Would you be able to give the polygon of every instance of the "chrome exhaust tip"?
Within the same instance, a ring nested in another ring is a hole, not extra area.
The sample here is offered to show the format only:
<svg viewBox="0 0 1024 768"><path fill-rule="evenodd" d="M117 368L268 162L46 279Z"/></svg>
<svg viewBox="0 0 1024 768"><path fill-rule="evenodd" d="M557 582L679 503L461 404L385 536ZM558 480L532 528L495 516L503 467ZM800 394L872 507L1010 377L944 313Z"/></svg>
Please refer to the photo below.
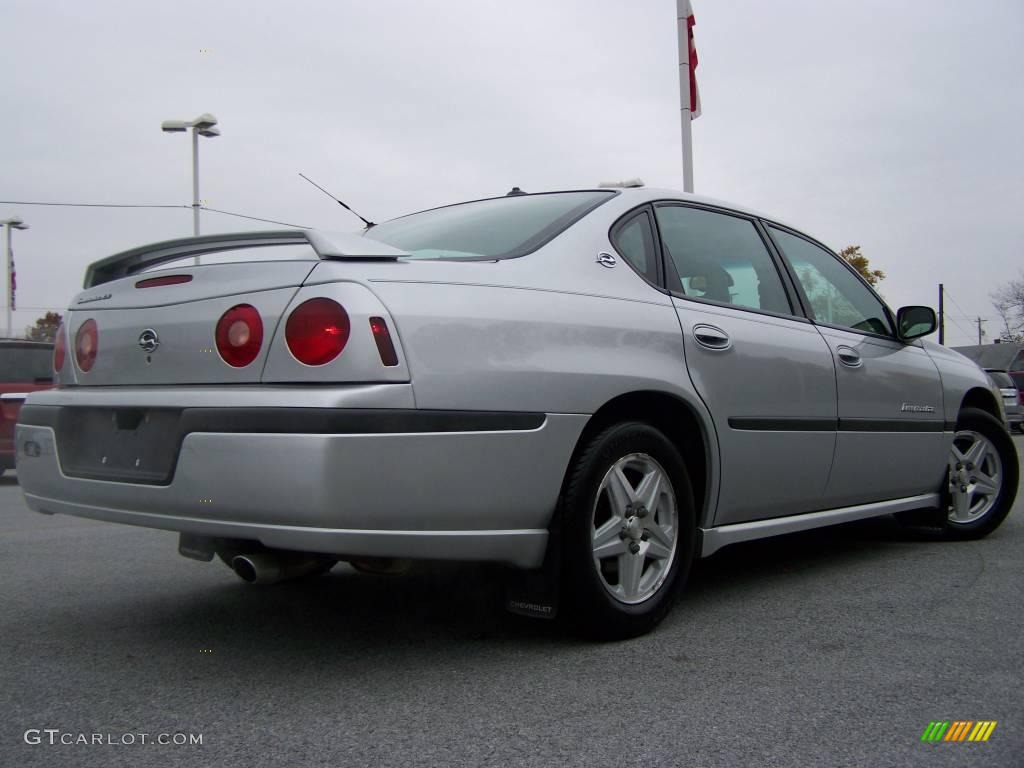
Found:
<svg viewBox="0 0 1024 768"><path fill-rule="evenodd" d="M337 560L326 556L286 552L260 552L249 554L238 555L232 559L231 566L234 571L244 582L255 584L272 584L313 574L327 573Z"/></svg>

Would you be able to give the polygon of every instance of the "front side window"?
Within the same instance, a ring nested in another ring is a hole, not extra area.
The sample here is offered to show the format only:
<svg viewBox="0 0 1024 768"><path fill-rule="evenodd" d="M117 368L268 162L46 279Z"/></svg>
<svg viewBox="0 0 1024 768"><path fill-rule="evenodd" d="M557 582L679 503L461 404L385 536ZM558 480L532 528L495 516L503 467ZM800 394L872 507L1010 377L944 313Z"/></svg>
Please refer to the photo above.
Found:
<svg viewBox="0 0 1024 768"><path fill-rule="evenodd" d="M771 234L791 265L809 303L812 316L816 322L861 331L891 336L892 332L884 306L870 290L833 254L802 238L770 226Z"/></svg>
<svg viewBox="0 0 1024 768"><path fill-rule="evenodd" d="M420 212L379 224L367 230L363 235L409 252L414 259L492 260L517 257L535 250L615 194L610 191L583 191L515 196L476 201Z"/></svg>
<svg viewBox="0 0 1024 768"><path fill-rule="evenodd" d="M753 222L743 218L701 209L670 205L656 208L658 226L670 261L680 281L675 288L690 297L748 308L786 314L792 311L779 274Z"/></svg>

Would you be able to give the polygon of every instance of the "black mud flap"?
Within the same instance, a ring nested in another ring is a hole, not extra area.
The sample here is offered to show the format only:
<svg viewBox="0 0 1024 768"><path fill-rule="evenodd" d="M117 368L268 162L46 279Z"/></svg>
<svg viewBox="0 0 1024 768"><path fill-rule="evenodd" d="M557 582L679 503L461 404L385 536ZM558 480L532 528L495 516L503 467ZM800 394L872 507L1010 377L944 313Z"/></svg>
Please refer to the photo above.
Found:
<svg viewBox="0 0 1024 768"><path fill-rule="evenodd" d="M509 612L533 618L555 619L558 613L561 575L561 535L560 526L554 526L550 532L544 562L540 569L530 570L508 570L506 576L506 592L505 607Z"/></svg>

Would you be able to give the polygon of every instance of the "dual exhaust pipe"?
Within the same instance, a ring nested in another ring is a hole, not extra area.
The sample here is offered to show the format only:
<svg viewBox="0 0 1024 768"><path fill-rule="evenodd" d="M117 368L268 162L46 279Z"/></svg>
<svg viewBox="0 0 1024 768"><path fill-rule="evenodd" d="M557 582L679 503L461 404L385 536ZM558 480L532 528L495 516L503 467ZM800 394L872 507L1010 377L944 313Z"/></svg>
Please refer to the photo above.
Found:
<svg viewBox="0 0 1024 768"><path fill-rule="evenodd" d="M235 556L231 562L232 569L244 581L254 584L272 584L287 580L326 573L337 561L329 556L291 552L259 552Z"/></svg>

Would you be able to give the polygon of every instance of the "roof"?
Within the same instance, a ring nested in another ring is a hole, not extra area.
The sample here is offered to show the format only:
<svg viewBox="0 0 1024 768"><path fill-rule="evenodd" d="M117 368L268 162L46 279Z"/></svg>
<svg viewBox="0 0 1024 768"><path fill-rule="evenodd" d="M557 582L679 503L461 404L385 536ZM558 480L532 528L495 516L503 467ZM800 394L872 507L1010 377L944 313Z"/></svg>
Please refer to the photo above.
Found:
<svg viewBox="0 0 1024 768"><path fill-rule="evenodd" d="M1011 370L1015 361L1019 359L1024 363L1022 356L1024 352L1024 344L1020 343L1004 342L1005 343L953 347L954 350L970 358L982 368L1002 370Z"/></svg>

